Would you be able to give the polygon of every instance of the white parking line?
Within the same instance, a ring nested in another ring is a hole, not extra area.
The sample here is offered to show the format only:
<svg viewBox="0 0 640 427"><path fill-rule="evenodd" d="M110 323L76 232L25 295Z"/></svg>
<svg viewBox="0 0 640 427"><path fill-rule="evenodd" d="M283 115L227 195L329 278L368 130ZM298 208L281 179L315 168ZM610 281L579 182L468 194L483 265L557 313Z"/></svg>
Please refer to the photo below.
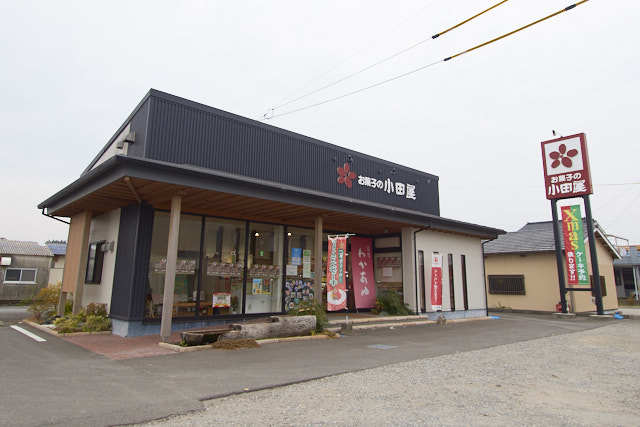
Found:
<svg viewBox="0 0 640 427"><path fill-rule="evenodd" d="M36 335L29 331L20 327L15 325L11 325L10 327L15 330L22 333L38 342L45 342L46 340L37 335Z"/></svg>

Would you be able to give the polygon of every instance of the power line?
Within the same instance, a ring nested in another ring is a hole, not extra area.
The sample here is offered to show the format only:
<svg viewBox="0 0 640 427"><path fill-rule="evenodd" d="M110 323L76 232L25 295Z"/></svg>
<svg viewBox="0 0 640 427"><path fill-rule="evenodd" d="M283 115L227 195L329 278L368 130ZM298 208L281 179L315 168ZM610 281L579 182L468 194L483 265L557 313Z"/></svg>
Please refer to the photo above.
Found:
<svg viewBox="0 0 640 427"><path fill-rule="evenodd" d="M493 9L510 0L502 0L500 2L445 30L423 39L407 47L379 60L358 70L311 91L305 93L271 108L264 116L266 118L267 115L278 109L308 97L314 94L334 86L364 72L393 59L429 41L431 41L444 34L463 25L468 22Z"/></svg>
<svg viewBox="0 0 640 427"><path fill-rule="evenodd" d="M579 5L585 3L590 0L582 0L559 11L505 34L456 54L443 59L417 68L401 74L344 94L315 103L278 114L273 114L268 117L268 113L263 116L264 120L268 120L288 115L344 98L382 85L407 76L435 65L439 63L449 61L457 57L493 43L546 20L572 9Z"/></svg>
<svg viewBox="0 0 640 427"><path fill-rule="evenodd" d="M353 58L359 55L370 47L372 39L369 42L361 46L354 52L345 58L336 62L324 71L316 75L310 79L295 92L299 92L310 86L312 82L314 82L330 73L332 71L339 67ZM395 24L390 30L394 30L414 16L420 13L434 2L436 0L432 0L410 14L406 16ZM284 99L281 103L276 106L271 108L271 110L277 109L296 101L291 99L293 95L290 95Z"/></svg>

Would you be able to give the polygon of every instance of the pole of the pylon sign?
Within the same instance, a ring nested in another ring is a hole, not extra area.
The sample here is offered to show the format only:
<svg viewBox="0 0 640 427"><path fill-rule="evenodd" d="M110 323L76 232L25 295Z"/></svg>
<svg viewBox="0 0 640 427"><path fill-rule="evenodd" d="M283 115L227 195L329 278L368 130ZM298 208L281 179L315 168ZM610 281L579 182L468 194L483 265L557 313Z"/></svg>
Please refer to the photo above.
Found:
<svg viewBox="0 0 640 427"><path fill-rule="evenodd" d="M595 295L597 314L602 315L604 314L602 298L602 292L601 290L599 269L597 256L596 245L590 201L589 195L585 195L583 198L585 207L587 231L588 235L592 272L593 279L592 282L592 291Z"/></svg>
<svg viewBox="0 0 640 427"><path fill-rule="evenodd" d="M567 313L566 289L562 251L560 240L560 234L558 228L559 225L557 211L557 199L551 199L552 220L555 248L559 286L561 307L562 313Z"/></svg>

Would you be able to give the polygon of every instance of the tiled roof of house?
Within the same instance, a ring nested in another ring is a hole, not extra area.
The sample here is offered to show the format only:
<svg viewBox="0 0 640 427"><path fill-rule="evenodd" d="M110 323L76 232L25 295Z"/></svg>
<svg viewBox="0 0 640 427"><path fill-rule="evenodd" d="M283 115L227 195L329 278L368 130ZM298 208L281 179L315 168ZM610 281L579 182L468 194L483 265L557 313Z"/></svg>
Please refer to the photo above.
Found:
<svg viewBox="0 0 640 427"><path fill-rule="evenodd" d="M65 243L45 243L45 244L55 256L62 255L66 255L66 250L67 244Z"/></svg>
<svg viewBox="0 0 640 427"><path fill-rule="evenodd" d="M501 235L496 239L488 242L484 245L485 254L529 253L542 252L554 252L555 248L553 230L551 220L544 222L538 222L528 223L519 230ZM614 259L619 257L614 248L605 236L605 233L594 220L596 234L601 238L614 254ZM561 246L564 251L564 242L561 235ZM586 237L586 223L585 225L585 239Z"/></svg>
<svg viewBox="0 0 640 427"><path fill-rule="evenodd" d="M52 257L54 253L46 246L41 245L36 242L8 240L9 239L0 238L0 254L7 255L21 255L44 256Z"/></svg>

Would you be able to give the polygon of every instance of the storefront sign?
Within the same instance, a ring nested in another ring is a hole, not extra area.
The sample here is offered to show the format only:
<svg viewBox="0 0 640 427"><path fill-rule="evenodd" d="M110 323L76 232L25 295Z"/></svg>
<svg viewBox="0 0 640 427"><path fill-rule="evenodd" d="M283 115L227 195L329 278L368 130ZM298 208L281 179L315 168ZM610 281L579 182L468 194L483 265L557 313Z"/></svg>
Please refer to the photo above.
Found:
<svg viewBox="0 0 640 427"><path fill-rule="evenodd" d="M565 254L567 266L567 283L571 285L582 284L590 284L584 241L583 225L580 206L577 204L572 206L565 206L561 208L563 236L564 236Z"/></svg>
<svg viewBox="0 0 640 427"><path fill-rule="evenodd" d="M432 255L431 282L431 302L432 310L437 311L442 309L442 255L438 253L434 252Z"/></svg>
<svg viewBox="0 0 640 427"><path fill-rule="evenodd" d="M307 249L303 249L303 278L311 278L311 250Z"/></svg>
<svg viewBox="0 0 640 427"><path fill-rule="evenodd" d="M349 163L345 163L342 167L337 168L338 175L337 182L344 185L348 188L352 188L352 182L357 177L357 181L358 185L371 188L373 190L383 191L389 194L393 194L396 196L407 199L416 200L416 186L412 184L397 181L395 182L388 177L384 180L366 176L358 175L353 171L351 171Z"/></svg>
<svg viewBox="0 0 640 427"><path fill-rule="evenodd" d="M372 249L372 239L368 238L354 237L351 240L351 256L353 280L353 289L356 308L371 308L375 307L376 299L376 291L373 268Z"/></svg>
<svg viewBox="0 0 640 427"><path fill-rule="evenodd" d="M213 308L229 308L231 305L231 293L219 292L215 293L213 293L212 304Z"/></svg>
<svg viewBox="0 0 640 427"><path fill-rule="evenodd" d="M546 196L548 200L574 197L593 194L585 133L578 134L541 142Z"/></svg>
<svg viewBox="0 0 640 427"><path fill-rule="evenodd" d="M328 238L327 286L327 311L338 311L346 308L347 297L345 271L346 266L345 262L346 248L346 237L342 236Z"/></svg>

